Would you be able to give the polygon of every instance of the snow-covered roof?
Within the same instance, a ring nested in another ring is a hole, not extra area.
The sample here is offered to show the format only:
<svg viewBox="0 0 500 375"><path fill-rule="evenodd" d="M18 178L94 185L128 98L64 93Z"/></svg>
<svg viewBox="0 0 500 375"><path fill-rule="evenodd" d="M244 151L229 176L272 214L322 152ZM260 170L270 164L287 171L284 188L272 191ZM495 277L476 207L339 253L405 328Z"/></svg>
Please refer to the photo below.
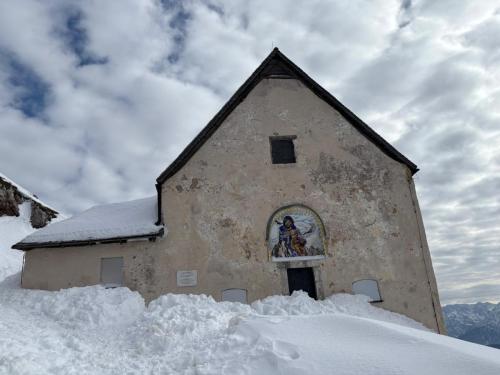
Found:
<svg viewBox="0 0 500 375"><path fill-rule="evenodd" d="M21 195L30 200L34 201L47 208L57 213L57 211L53 208L48 205L35 196L35 194L34 194L28 190L7 177L2 173L0 171L0 179L13 186L14 186Z"/></svg>
<svg viewBox="0 0 500 375"><path fill-rule="evenodd" d="M132 201L96 206L65 220L51 224L29 235L13 247L26 250L34 247L53 246L63 246L67 244L77 244L96 241L142 237L157 236L163 234L163 226L154 224L157 219L157 197L151 197Z"/></svg>

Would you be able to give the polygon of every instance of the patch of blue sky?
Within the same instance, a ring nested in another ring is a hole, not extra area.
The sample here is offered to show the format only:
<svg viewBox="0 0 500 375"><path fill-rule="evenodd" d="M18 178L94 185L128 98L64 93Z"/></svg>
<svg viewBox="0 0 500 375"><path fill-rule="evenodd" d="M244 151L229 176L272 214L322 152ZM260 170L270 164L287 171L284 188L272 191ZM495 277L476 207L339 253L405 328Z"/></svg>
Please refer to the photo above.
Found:
<svg viewBox="0 0 500 375"><path fill-rule="evenodd" d="M62 38L66 45L78 58L78 66L95 65L100 65L105 64L109 61L108 57L99 56L88 50L89 38L87 32L82 23L84 15L80 10L72 10L68 12L64 27L58 30L58 33Z"/></svg>
<svg viewBox="0 0 500 375"><path fill-rule="evenodd" d="M190 13L185 8L181 2L173 0L162 0L161 2L166 12L172 14L172 17L169 23L169 26L173 33L174 48L167 58L170 64L174 64L178 62L183 51L187 34L188 24L192 17Z"/></svg>
<svg viewBox="0 0 500 375"><path fill-rule="evenodd" d="M46 82L30 67L22 62L13 54L8 51L0 51L0 67L6 71L7 75L6 83L8 88L12 92L10 106L22 112L26 117L42 119L44 111L50 102L51 92L50 84Z"/></svg>

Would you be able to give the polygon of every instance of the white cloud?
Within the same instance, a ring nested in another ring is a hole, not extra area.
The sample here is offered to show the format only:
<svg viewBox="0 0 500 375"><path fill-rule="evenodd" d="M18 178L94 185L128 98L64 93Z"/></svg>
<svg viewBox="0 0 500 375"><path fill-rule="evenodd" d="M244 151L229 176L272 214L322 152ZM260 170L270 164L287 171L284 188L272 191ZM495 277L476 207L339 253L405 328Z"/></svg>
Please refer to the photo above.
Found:
<svg viewBox="0 0 500 375"><path fill-rule="evenodd" d="M69 2L56 0L44 2L24 0L13 5L0 2L0 170L37 193L50 204L72 214L93 204L141 197L154 193L154 180L266 56L275 45L422 168L415 178L444 302L495 299L494 286L500 284L498 256L500 204L498 200L500 161L499 141L500 93L499 54L500 5L490 1L353 1L345 2L299 1L295 2L256 0L183 2L146 0ZM27 117L13 103L24 98L22 85L12 85L12 60L31 71L30 79L46 87L46 99L38 116ZM103 64L83 64L74 47L67 42L78 36L85 54L107 61ZM68 29L69 16L76 16L80 34Z"/></svg>

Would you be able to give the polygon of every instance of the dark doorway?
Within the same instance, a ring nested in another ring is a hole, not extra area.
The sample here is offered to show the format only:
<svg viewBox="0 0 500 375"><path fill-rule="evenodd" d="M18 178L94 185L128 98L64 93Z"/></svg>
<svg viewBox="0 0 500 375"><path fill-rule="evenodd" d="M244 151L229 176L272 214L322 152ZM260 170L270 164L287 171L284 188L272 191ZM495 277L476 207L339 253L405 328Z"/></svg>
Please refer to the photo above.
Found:
<svg viewBox="0 0 500 375"><path fill-rule="evenodd" d="M301 290L307 293L312 299L317 299L313 268L311 266L306 268L288 268L287 271L289 289L290 295L296 290Z"/></svg>

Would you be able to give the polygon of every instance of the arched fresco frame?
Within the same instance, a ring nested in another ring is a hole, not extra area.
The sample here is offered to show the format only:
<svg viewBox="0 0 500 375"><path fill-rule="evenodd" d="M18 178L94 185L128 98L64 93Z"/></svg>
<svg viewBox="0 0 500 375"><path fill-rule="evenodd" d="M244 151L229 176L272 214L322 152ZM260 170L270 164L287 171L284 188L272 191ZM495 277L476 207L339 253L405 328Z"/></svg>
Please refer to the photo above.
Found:
<svg viewBox="0 0 500 375"><path fill-rule="evenodd" d="M276 262L319 260L324 259L326 255L327 245L325 228L321 217L311 208L301 204L293 204L281 207L272 213L267 223L266 232L266 241L269 259Z"/></svg>

